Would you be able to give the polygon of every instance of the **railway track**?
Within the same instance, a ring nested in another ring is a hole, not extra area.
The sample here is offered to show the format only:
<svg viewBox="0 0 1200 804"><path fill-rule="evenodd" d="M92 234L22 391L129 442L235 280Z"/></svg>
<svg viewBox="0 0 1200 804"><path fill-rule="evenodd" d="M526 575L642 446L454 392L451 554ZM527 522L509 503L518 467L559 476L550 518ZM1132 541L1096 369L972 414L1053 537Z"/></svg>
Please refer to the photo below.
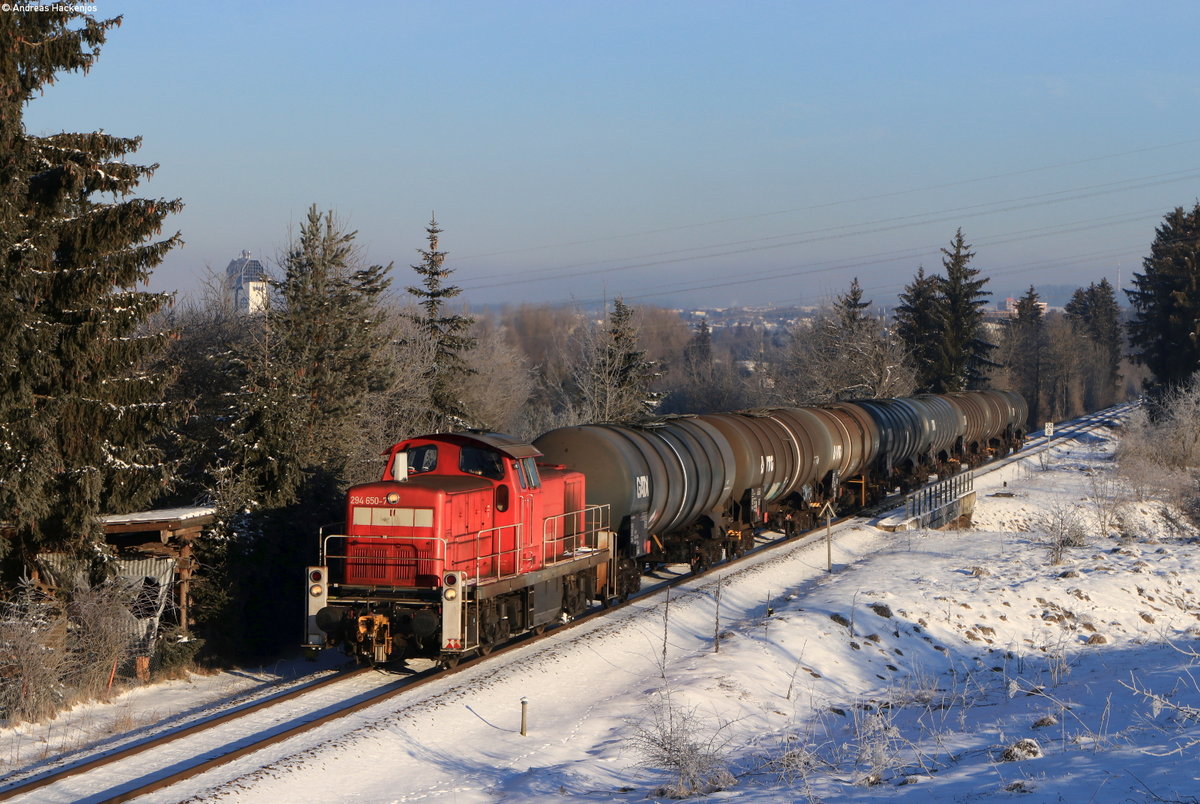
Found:
<svg viewBox="0 0 1200 804"><path fill-rule="evenodd" d="M90 796L81 794L81 798L57 798L55 788L70 784L70 780L81 777L88 772L145 756L152 760L153 752L167 749L195 735L222 728L269 708L328 692L330 688L347 684L376 672L370 668L360 668L306 683L282 693L237 706L228 711L113 750L109 750L76 762L67 761L60 767L48 771L28 773L21 779L12 783L11 776L0 789L0 801L13 800L35 800L27 797L36 793L38 801L61 800L129 800L116 789L110 798L103 798L106 791L91 791Z"/></svg>
<svg viewBox="0 0 1200 804"><path fill-rule="evenodd" d="M91 802L98 804L131 801L206 772L421 687L473 669L480 663L563 633L617 609L638 604L668 588L702 579L711 573L724 572L783 547L824 538L825 527L765 541L744 556L715 565L701 573L681 572L671 579L651 575L640 593L608 609L595 609L540 636L532 634L491 651L487 657L473 657L448 670L427 669L402 678L366 667L332 676L134 744L0 787L0 801ZM1125 407L1096 413L1059 428L1052 437L1033 438L1025 449L973 471L982 475L1108 423L1129 408ZM852 521L869 521L871 513L834 519L835 526ZM98 790L89 773L102 769L108 781ZM271 725L263 727L263 714L268 711Z"/></svg>

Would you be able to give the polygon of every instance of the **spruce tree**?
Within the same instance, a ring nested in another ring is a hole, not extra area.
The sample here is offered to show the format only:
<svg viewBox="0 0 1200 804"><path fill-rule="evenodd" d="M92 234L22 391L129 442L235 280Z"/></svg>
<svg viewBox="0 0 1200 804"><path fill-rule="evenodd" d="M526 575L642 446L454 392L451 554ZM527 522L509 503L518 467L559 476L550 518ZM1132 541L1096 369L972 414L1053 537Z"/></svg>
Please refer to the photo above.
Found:
<svg viewBox="0 0 1200 804"><path fill-rule="evenodd" d="M901 304L895 310L896 333L907 349L914 367L917 390L924 392L933 390L938 384L937 369L941 353L942 328L940 286L938 277L925 275L924 268L920 266L914 279L906 286L899 297Z"/></svg>
<svg viewBox="0 0 1200 804"><path fill-rule="evenodd" d="M0 272L0 520L15 527L15 538L0 541L0 551L14 550L13 559L27 560L40 550L64 550L93 556L104 535L98 517L145 507L173 478L158 443L170 424L169 408L162 401L169 375L147 368L170 336L154 323L170 296L136 290L179 239L178 234L154 242L167 216L181 208L179 201L130 198L139 182L153 174L158 165L142 166L125 161L140 146L140 138L123 138L97 132L33 136L24 131L22 108L64 72L87 72L118 18L100 21L62 5L33 11L0 13L0 249L4 257Z"/></svg>
<svg viewBox="0 0 1200 804"><path fill-rule="evenodd" d="M834 314L840 327L847 332L859 330L868 317L865 311L871 306L871 300L863 301L863 291L857 277L854 277L847 293L837 295L833 306Z"/></svg>
<svg viewBox="0 0 1200 804"><path fill-rule="evenodd" d="M378 302L388 286L390 266L362 266L354 242L357 233L343 229L332 212L321 213L313 206L284 257L282 278L272 282L274 294L265 316L247 317L245 325L258 331L241 346L234 346L229 367L241 376L226 459L214 478L221 527L215 537L202 539L198 549L209 571L197 590L199 616L223 626L209 637L216 652L239 659L276 649L286 638L276 626L300 616L291 586L314 556L319 527L342 518L344 496L356 461L376 461L382 433L363 455L359 436L370 395L385 388L396 368L380 356L386 344L380 329L386 312Z"/></svg>
<svg viewBox="0 0 1200 804"><path fill-rule="evenodd" d="M983 338L983 309L990 292L982 289L988 280L979 276L981 270L971 267L970 262L975 255L965 241L960 227L948 249L942 247L944 276L939 278L941 342L933 391L942 392L981 388L985 382L984 369L996 365L987 357L995 347Z"/></svg>
<svg viewBox="0 0 1200 804"><path fill-rule="evenodd" d="M426 376L429 384L431 428L439 430L462 429L473 425L473 417L462 400L462 385L472 373L464 358L464 353L473 348L475 341L468 334L475 320L470 316L445 312L446 301L461 294L461 288L444 283L453 270L445 265L446 252L438 250L440 230L434 217L427 227L428 249L418 249L423 261L411 267L422 278L420 286L411 286L406 289L424 310L424 314L409 316L423 336L435 346L432 366Z"/></svg>
<svg viewBox="0 0 1200 804"><path fill-rule="evenodd" d="M1120 380L1120 364L1123 348L1123 340L1118 307L1114 290L1106 278L1097 283L1090 283L1087 289L1078 288L1064 309L1067 317L1075 331L1088 339L1098 351L1101 361L1099 368L1101 392L1096 402L1099 406L1107 405L1115 401Z"/></svg>
<svg viewBox="0 0 1200 804"><path fill-rule="evenodd" d="M327 486L336 493L345 486L349 463L362 457L348 452L352 433L359 425L367 395L385 389L395 368L377 359L384 342L379 329L384 314L377 303L389 284L390 265L361 266L354 243L357 232L346 231L332 212L321 213L314 204L309 210L298 237L285 254L283 278L272 283L275 296L267 313L263 338L246 358L247 374L243 398L245 458L253 470L260 497L268 504L289 504L317 474L327 475Z"/></svg>
<svg viewBox="0 0 1200 804"><path fill-rule="evenodd" d="M1158 384L1170 386L1182 384L1200 365L1200 202L1190 210L1179 207L1167 214L1156 232L1149 256L1143 259L1143 272L1134 274L1133 289L1126 292L1135 312L1128 326L1135 359L1148 366Z"/></svg>
<svg viewBox="0 0 1200 804"><path fill-rule="evenodd" d="M1045 360L1046 342L1042 307L1039 296L1034 287L1030 286L1029 290L1017 302L1015 316L1008 321L1006 351L1010 358L1010 369L1014 390L1022 394L1028 402L1029 411L1028 426L1032 428L1040 421L1042 374L1043 364Z"/></svg>
<svg viewBox="0 0 1200 804"><path fill-rule="evenodd" d="M714 368L711 335L711 329L706 318L703 318L696 326L691 339L684 349L684 358L685 370L691 379L701 380L711 377Z"/></svg>
<svg viewBox="0 0 1200 804"><path fill-rule="evenodd" d="M634 309L617 298L603 330L595 333L585 344L585 354L576 378L584 420L599 422L628 422L642 420L653 414L658 406L660 397L649 389L657 374L654 362L647 359L645 351L640 348L640 332L634 320Z"/></svg>

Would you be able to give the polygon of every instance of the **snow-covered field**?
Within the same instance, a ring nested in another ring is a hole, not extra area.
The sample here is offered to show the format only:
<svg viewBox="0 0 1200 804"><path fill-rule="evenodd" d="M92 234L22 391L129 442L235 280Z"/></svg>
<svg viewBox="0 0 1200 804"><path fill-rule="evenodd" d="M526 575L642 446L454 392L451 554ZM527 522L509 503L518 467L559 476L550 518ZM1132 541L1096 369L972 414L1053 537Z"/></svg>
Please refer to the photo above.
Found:
<svg viewBox="0 0 1200 804"><path fill-rule="evenodd" d="M975 525L970 530L889 534L865 525L843 529L833 546L834 574L826 574L823 539L779 551L722 574L642 601L595 624L585 625L235 763L145 800L426 802L629 801L664 798L684 780L709 790L702 798L750 801L909 799L1127 802L1200 800L1200 667L1191 652L1200 650L1200 533L1158 502L1126 501L1111 481L1113 439L1103 430L1055 446L1044 460L1032 454L978 480ZM140 728L262 681L224 674L145 689L64 715L51 724L0 732L0 759L22 764L53 749L58 734L82 742L99 732ZM1050 565L1044 530L1066 530L1073 518L1083 521L1086 545L1067 548L1062 564ZM521 699L527 700L528 734L521 736ZM1111 520L1111 533L1101 535L1097 517Z"/></svg>

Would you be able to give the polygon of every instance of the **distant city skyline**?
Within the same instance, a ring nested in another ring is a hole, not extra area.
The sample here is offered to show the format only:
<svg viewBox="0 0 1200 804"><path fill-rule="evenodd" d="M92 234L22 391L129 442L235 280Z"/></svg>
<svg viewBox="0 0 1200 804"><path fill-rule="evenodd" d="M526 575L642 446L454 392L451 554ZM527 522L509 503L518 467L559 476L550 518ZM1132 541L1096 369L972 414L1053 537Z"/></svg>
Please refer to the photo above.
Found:
<svg viewBox="0 0 1200 804"><path fill-rule="evenodd" d="M430 214L437 214L454 281L469 304L625 300L684 307L818 303L844 291L857 276L867 297L887 305L920 267L940 271L940 252L960 226L996 296L1039 284L1081 286L1104 278L1127 287L1166 212L1200 199L1200 93L1194 37L1200 13L1194 3L1083 2L979 4L938 2L837 4L674 0L655 2L363 2L344 8L308 2L170 4L145 0L100 0L96 17L124 16L89 76L65 76L26 108L30 133L97 130L145 139L134 161L161 165L138 195L182 198L187 208L167 223L187 241L156 271L150 288L194 295L243 249L272 266L311 203L337 212L358 235L366 261L396 264L394 287L409 285Z"/></svg>

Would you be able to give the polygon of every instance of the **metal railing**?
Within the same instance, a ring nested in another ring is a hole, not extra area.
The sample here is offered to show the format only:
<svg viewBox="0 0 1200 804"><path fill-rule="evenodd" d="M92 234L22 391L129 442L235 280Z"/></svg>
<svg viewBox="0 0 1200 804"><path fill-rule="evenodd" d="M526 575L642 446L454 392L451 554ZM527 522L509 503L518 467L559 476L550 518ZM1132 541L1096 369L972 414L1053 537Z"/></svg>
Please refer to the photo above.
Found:
<svg viewBox="0 0 1200 804"><path fill-rule="evenodd" d="M572 560L584 552L591 552L603 548L606 544L601 544L601 533L608 530L609 516L609 505L587 505L582 509L547 518L544 523L542 545L542 564L547 565Z"/></svg>
<svg viewBox="0 0 1200 804"><path fill-rule="evenodd" d="M436 588L439 584L448 551L447 540L435 537L399 536L384 535L352 536L341 534L332 534L324 537L322 548L322 562L328 565L331 577L345 584L423 588ZM339 542L343 549L339 552L335 549Z"/></svg>
<svg viewBox="0 0 1200 804"><path fill-rule="evenodd" d="M459 534L448 539L429 536L361 535L331 534L324 537L322 544L322 561L329 566L332 580L352 585L434 588L440 585L442 572L449 570L464 571L473 582L492 582L512 577L538 566L550 566L574 560L607 546L601 535L608 527L609 506L589 505L582 509L546 518L540 544L522 544L523 524L517 523L490 528L471 534Z"/></svg>
<svg viewBox="0 0 1200 804"><path fill-rule="evenodd" d="M910 494L905 501L905 518L910 519L920 517L942 508L974 490L974 472L967 471L952 476Z"/></svg>

